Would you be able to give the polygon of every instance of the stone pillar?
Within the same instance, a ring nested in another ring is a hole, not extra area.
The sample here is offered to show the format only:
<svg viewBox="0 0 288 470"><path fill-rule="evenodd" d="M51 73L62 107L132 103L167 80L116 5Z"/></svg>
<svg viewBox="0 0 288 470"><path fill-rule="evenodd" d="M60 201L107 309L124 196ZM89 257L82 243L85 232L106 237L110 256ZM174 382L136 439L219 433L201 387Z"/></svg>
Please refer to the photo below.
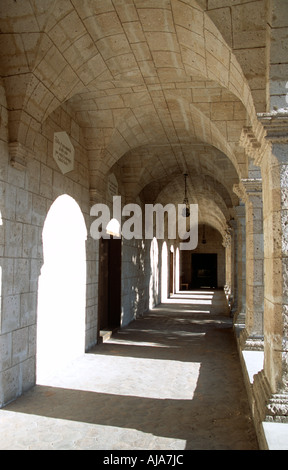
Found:
<svg viewBox="0 0 288 470"><path fill-rule="evenodd" d="M283 422L288 422L288 333L287 329L288 321L288 275L287 271L288 249L287 243L288 237L286 224L288 216L288 118L287 113L272 111L274 112L257 115L262 126L255 127L255 132L250 128L243 129L242 143L247 153L261 169L262 181L264 252L264 319L263 323L264 337L264 362L263 369L253 377L252 391L253 399L252 405L254 420L259 440L265 442L262 426L262 421Z"/></svg>
<svg viewBox="0 0 288 470"><path fill-rule="evenodd" d="M237 276L237 287L238 285L237 294L237 308L235 312L235 322L241 325L245 325L246 307L246 238L245 231L246 227L245 212L245 207L243 203L242 205L235 207L235 211L237 218L237 269L235 266L235 273Z"/></svg>
<svg viewBox="0 0 288 470"><path fill-rule="evenodd" d="M267 113L257 115L259 123L254 123L253 127L243 129L240 144L244 147L247 154L261 168L263 195L264 268L264 367L258 374L254 375L252 389L253 401L252 406L255 426L258 433L259 442L263 441L265 448L265 439L262 426L262 421L281 422L288 423L288 269L288 235L287 231L288 211L288 109L287 80L287 48L285 40L288 31L287 22L287 4L281 0L271 0L268 4L267 36L271 38L270 47L267 51Z"/></svg>
<svg viewBox="0 0 288 470"><path fill-rule="evenodd" d="M266 138L270 144L266 153L262 160L262 167L264 194L264 222L265 256L265 287L264 322L265 340L264 373L272 393L279 395L277 405L273 409L273 413L282 419L288 421L288 118L287 114L273 113L259 115L259 119L266 131Z"/></svg>
<svg viewBox="0 0 288 470"><path fill-rule="evenodd" d="M225 249L225 288L227 296L230 298L232 294L232 254L231 237L226 234L223 240L222 244Z"/></svg>
<svg viewBox="0 0 288 470"><path fill-rule="evenodd" d="M238 256L238 249L237 236L238 238L237 229L237 224L236 220L230 220L229 225L231 229L231 255L230 259L231 263L231 295L232 299L231 308L232 317L237 309L238 299L238 278L237 274Z"/></svg>
<svg viewBox="0 0 288 470"><path fill-rule="evenodd" d="M240 184L235 186L234 191L245 204L246 246L246 279L245 292L246 296L245 311L245 328L241 335L241 349L248 349L259 350L263 349L263 308L264 291L263 268L264 257L263 238L262 190L262 183L261 178L250 178L241 180ZM242 226L245 224L242 216ZM244 229L242 235L244 239ZM238 324L240 319L236 319ZM242 314L242 323L244 319Z"/></svg>
<svg viewBox="0 0 288 470"><path fill-rule="evenodd" d="M263 350L264 345L263 328L264 296L264 271L263 273L264 257L263 228L262 182L261 178L251 178L242 180L246 196L245 206L246 210L246 314L245 329L242 335L242 349Z"/></svg>

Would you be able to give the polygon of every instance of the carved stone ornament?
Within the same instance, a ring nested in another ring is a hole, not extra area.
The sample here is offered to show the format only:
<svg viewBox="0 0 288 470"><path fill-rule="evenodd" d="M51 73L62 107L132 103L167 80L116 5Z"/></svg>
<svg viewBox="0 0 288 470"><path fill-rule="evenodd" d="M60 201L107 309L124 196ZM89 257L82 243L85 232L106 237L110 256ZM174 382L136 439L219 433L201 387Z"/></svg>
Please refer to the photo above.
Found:
<svg viewBox="0 0 288 470"><path fill-rule="evenodd" d="M267 379L263 369L258 374L254 376L254 385L253 383L254 392L257 401L260 405L261 413L261 418L263 421L272 422L288 423L288 394L284 393L278 393L276 394L272 393Z"/></svg>
<svg viewBox="0 0 288 470"><path fill-rule="evenodd" d="M249 194L253 194L253 195L257 194L261 195L262 191L262 179L260 178L248 178L246 179L241 179L241 183L242 183L245 189L245 191L249 196Z"/></svg>

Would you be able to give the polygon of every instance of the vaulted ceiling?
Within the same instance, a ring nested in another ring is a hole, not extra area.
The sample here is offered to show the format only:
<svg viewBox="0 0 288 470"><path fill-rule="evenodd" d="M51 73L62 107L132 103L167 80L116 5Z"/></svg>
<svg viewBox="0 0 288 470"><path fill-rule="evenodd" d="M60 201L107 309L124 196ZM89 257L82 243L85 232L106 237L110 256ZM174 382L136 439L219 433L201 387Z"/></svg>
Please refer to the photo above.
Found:
<svg viewBox="0 0 288 470"><path fill-rule="evenodd" d="M65 106L81 127L84 145L89 159L89 188L104 188L106 176L112 171L119 177L128 201L140 196L143 201L183 202L183 174L188 173L188 191L191 202L198 203L203 221L215 226L214 217L222 221L216 225L224 227L233 215L233 207L240 202L233 192L233 185L247 175L248 162L239 141L243 127L250 125L257 111L265 111L266 55L266 0L257 0L247 3L229 0L43 0L2 0L0 4L0 20L1 74L5 88L9 113L9 136L11 142L19 141L27 145L27 135L39 129L42 123L61 106Z"/></svg>

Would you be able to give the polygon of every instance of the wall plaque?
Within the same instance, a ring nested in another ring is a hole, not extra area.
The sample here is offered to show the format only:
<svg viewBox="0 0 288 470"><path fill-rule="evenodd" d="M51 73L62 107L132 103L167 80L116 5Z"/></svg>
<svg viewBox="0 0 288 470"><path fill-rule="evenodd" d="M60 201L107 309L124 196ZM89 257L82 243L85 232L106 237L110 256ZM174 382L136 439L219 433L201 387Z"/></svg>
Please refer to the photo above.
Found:
<svg viewBox="0 0 288 470"><path fill-rule="evenodd" d="M63 174L70 172L74 169L74 159L75 151L73 146L67 133L65 132L58 132L54 134L53 156L58 166Z"/></svg>

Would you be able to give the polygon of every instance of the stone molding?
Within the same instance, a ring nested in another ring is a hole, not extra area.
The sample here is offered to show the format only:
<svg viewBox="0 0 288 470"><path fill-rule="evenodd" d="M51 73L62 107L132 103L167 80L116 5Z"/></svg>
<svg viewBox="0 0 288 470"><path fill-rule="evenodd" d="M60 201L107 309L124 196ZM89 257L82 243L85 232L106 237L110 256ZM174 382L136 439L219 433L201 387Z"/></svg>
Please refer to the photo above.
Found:
<svg viewBox="0 0 288 470"><path fill-rule="evenodd" d="M248 126L243 128L240 136L240 146L242 146L246 151L247 155L253 159L255 158L255 152L256 154L261 146L261 145L254 133L251 126Z"/></svg>
<svg viewBox="0 0 288 470"><path fill-rule="evenodd" d="M245 204L247 201L249 196L261 196L262 194L262 179L260 178L248 178L246 179L241 179L239 184L235 184L233 187L233 191Z"/></svg>
<svg viewBox="0 0 288 470"><path fill-rule="evenodd" d="M227 229L226 229L223 235L223 239L222 246L225 248L227 248L232 245L231 244L232 240L231 241L231 236L229 228Z"/></svg>
<svg viewBox="0 0 288 470"><path fill-rule="evenodd" d="M253 130L251 126L243 127L240 137L239 144L245 151L248 157L249 157L254 161L256 165L260 166L265 152L265 147L267 146L268 142L264 139L265 135L265 129L259 124L257 132Z"/></svg>
<svg viewBox="0 0 288 470"><path fill-rule="evenodd" d="M261 335L249 335L246 329L246 327L241 333L240 338L240 342L241 350L258 351L263 351L264 349L264 337Z"/></svg>
<svg viewBox="0 0 288 470"><path fill-rule="evenodd" d="M235 313L234 327L238 327L242 331L238 334L242 334L241 333L245 327L246 317L246 311L243 311L242 307L238 312L238 308Z"/></svg>
<svg viewBox="0 0 288 470"><path fill-rule="evenodd" d="M288 112L273 112L269 113L258 113L258 119L261 123L266 132L266 139L271 142L284 143L288 143Z"/></svg>
<svg viewBox="0 0 288 470"><path fill-rule="evenodd" d="M259 197L262 193L262 179L260 178L248 178L246 179L241 179L241 182L247 195L259 195Z"/></svg>
<svg viewBox="0 0 288 470"><path fill-rule="evenodd" d="M241 182L238 184L233 185L233 191L239 198L241 200L245 203L246 196L245 191L245 189L242 183Z"/></svg>
<svg viewBox="0 0 288 470"><path fill-rule="evenodd" d="M29 152L27 148L19 142L11 142L7 145L9 146L9 150L10 162L11 166L19 170L26 170L27 166L27 162L29 154Z"/></svg>
<svg viewBox="0 0 288 470"><path fill-rule="evenodd" d="M263 369L259 373L254 376L253 389L255 401L257 405L258 413L261 421L272 422L284 423L288 423L288 393L272 393L268 380Z"/></svg>
<svg viewBox="0 0 288 470"><path fill-rule="evenodd" d="M250 126L245 126L242 130L239 143L241 147L243 147L247 155L254 160L256 165L261 166L261 163L266 151L267 146L271 143L288 143L288 112L281 112L276 111L268 113L258 113L257 115L259 126L256 126L256 130Z"/></svg>

